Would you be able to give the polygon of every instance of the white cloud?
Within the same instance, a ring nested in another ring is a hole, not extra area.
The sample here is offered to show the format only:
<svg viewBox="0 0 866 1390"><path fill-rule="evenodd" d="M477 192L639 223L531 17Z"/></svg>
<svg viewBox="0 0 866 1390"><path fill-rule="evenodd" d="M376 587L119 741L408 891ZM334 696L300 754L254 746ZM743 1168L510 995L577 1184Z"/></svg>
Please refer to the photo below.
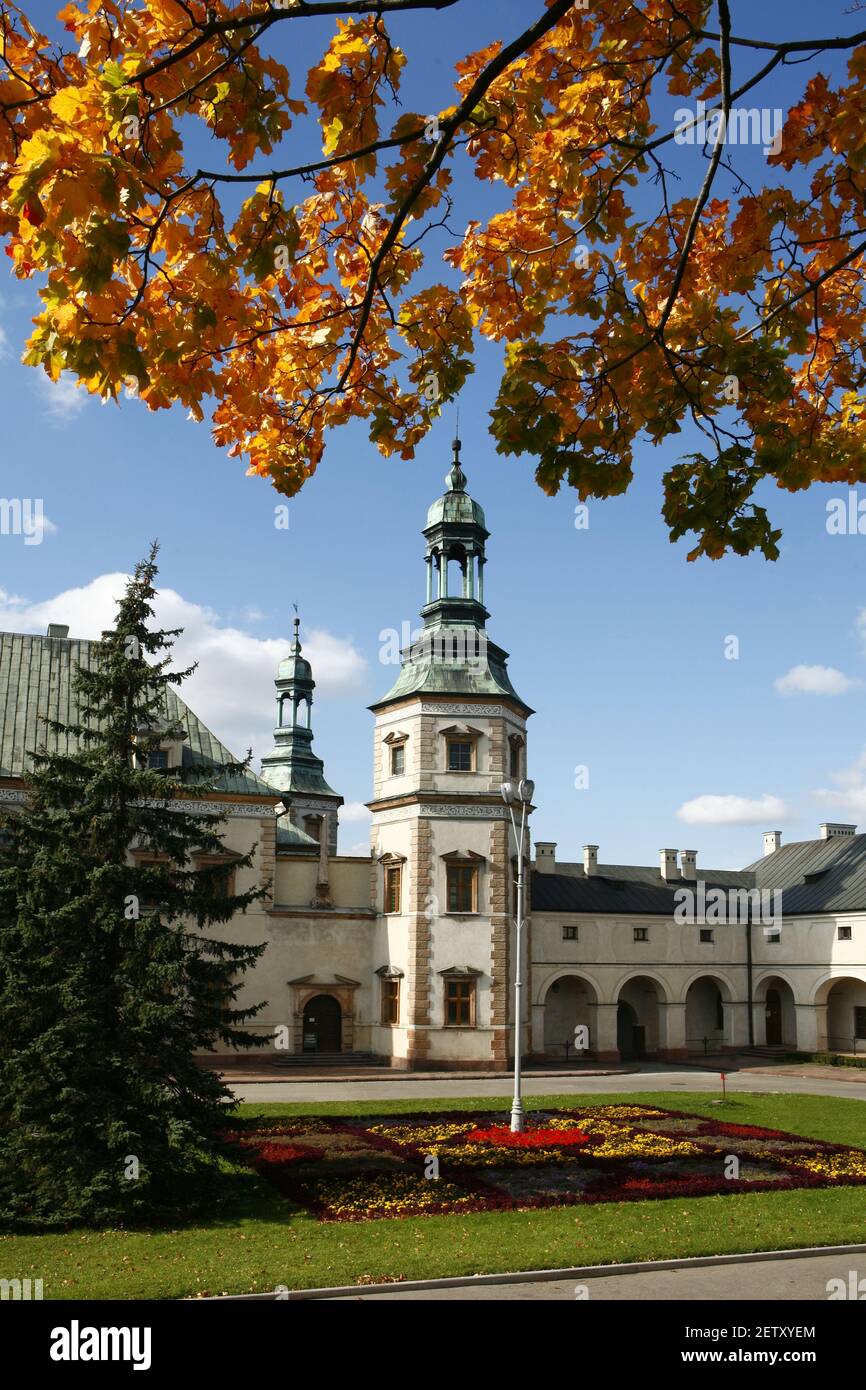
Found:
<svg viewBox="0 0 866 1390"><path fill-rule="evenodd" d="M369 858L370 854L370 846L369 841L365 842L359 842L350 846L346 849L339 849L339 853L351 856Z"/></svg>
<svg viewBox="0 0 866 1390"><path fill-rule="evenodd" d="M372 818L371 812L365 804L360 802L349 802L340 808L340 820L345 823L352 822L370 822Z"/></svg>
<svg viewBox="0 0 866 1390"><path fill-rule="evenodd" d="M2 360L10 355L9 340L5 330L0 323L0 360Z"/></svg>
<svg viewBox="0 0 866 1390"><path fill-rule="evenodd" d="M90 396L86 389L77 385L77 378L71 374L65 373L54 383L46 373L39 371L35 378L36 389L44 404L47 417L56 423L64 423L78 416L88 403Z"/></svg>
<svg viewBox="0 0 866 1390"><path fill-rule="evenodd" d="M820 803L842 811L846 814L862 819L866 817L866 748L859 757L849 768L830 775L830 780L837 784L835 788L819 788L813 794L816 800Z"/></svg>
<svg viewBox="0 0 866 1390"><path fill-rule="evenodd" d="M784 697L800 694L809 694L833 696L847 693L852 688L861 684L860 680L848 677L836 668L801 664L793 668L774 682L775 690Z"/></svg>
<svg viewBox="0 0 866 1390"><path fill-rule="evenodd" d="M155 603L155 624L165 628L184 628L171 654L174 667L182 670L198 661L198 668L180 689L183 699L234 754L243 755L251 745L257 758L270 749L276 714L273 682L277 665L288 653L291 637L259 639L235 626L223 625L218 613L188 600L172 589L161 589ZM45 601L33 603L0 590L0 629L44 633L49 622L69 624L71 637L96 638L114 622L117 601L124 588L126 576L118 573L101 575L82 587L67 590ZM302 635L303 653L312 663L317 696L339 695L359 688L366 675L366 662L350 641L318 628Z"/></svg>
<svg viewBox="0 0 866 1390"><path fill-rule="evenodd" d="M697 797L684 803L676 812L677 818L690 825L741 825L764 824L792 819L792 812L781 798L767 794L759 798L751 798L734 795L714 795L708 794Z"/></svg>

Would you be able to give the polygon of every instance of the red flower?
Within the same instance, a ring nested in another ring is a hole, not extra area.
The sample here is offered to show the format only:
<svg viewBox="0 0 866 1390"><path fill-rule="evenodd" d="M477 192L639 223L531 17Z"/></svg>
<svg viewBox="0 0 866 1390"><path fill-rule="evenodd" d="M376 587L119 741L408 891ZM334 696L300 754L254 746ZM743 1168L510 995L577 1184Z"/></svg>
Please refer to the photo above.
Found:
<svg viewBox="0 0 866 1390"><path fill-rule="evenodd" d="M302 1145L266 1143L259 1150L257 1155L258 1161L270 1164L280 1164L292 1162L301 1159L318 1159L323 1157L323 1150L310 1145Z"/></svg>
<svg viewBox="0 0 866 1390"><path fill-rule="evenodd" d="M578 1130L540 1129L515 1133L504 1127L495 1126L472 1130L464 1136L466 1142L488 1142L502 1147L533 1148L572 1146L588 1142L588 1136Z"/></svg>

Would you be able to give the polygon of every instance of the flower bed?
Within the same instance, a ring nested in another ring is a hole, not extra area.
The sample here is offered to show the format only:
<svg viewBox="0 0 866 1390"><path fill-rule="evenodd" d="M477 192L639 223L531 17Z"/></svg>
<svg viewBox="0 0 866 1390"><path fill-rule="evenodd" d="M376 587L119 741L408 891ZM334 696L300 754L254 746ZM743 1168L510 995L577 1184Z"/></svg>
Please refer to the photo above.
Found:
<svg viewBox="0 0 866 1390"><path fill-rule="evenodd" d="M349 1121L311 1116L234 1134L238 1154L287 1196L325 1221L352 1221L407 1216L710 1195L754 1191L866 1184L866 1151L754 1126L738 1125L686 1113L619 1104L526 1115L526 1131L512 1135L506 1115L453 1113Z"/></svg>

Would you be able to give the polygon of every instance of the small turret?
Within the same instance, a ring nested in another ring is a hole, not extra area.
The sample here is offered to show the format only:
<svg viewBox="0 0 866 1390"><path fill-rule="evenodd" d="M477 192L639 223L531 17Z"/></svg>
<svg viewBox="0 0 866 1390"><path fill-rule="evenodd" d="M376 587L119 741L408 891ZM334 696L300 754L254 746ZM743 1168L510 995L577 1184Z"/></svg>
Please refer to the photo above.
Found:
<svg viewBox="0 0 866 1390"><path fill-rule="evenodd" d="M303 657L299 634L300 620L295 616L293 639L288 656L280 662L275 680L278 720L274 733L275 748L262 759L262 777L282 798L289 822L308 839L310 849L317 841L333 854L337 848L338 808L344 801L325 780L323 761L312 752L313 735L311 713L315 684L310 663ZM302 848L307 841L296 836Z"/></svg>

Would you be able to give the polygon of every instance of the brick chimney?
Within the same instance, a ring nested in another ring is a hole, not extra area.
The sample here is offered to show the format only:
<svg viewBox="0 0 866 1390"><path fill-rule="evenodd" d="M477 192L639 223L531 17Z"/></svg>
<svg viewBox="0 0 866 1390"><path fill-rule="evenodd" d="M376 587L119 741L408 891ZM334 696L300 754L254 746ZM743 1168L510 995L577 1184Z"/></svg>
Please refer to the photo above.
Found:
<svg viewBox="0 0 866 1390"><path fill-rule="evenodd" d="M666 881L675 880L680 878L680 872L677 862L677 849L666 848L660 850L660 871L661 875Z"/></svg>
<svg viewBox="0 0 866 1390"><path fill-rule="evenodd" d="M535 841L535 869L540 873L556 873L556 842L547 842Z"/></svg>
<svg viewBox="0 0 866 1390"><path fill-rule="evenodd" d="M598 845L589 844L583 846L583 860L584 874L588 877L598 873Z"/></svg>
<svg viewBox="0 0 866 1390"><path fill-rule="evenodd" d="M782 835L781 831L776 830L763 833L763 854L766 856L773 853L781 847Z"/></svg>
<svg viewBox="0 0 866 1390"><path fill-rule="evenodd" d="M696 864L697 854L697 850L680 850L680 858L682 878L691 881L697 879L697 868Z"/></svg>

